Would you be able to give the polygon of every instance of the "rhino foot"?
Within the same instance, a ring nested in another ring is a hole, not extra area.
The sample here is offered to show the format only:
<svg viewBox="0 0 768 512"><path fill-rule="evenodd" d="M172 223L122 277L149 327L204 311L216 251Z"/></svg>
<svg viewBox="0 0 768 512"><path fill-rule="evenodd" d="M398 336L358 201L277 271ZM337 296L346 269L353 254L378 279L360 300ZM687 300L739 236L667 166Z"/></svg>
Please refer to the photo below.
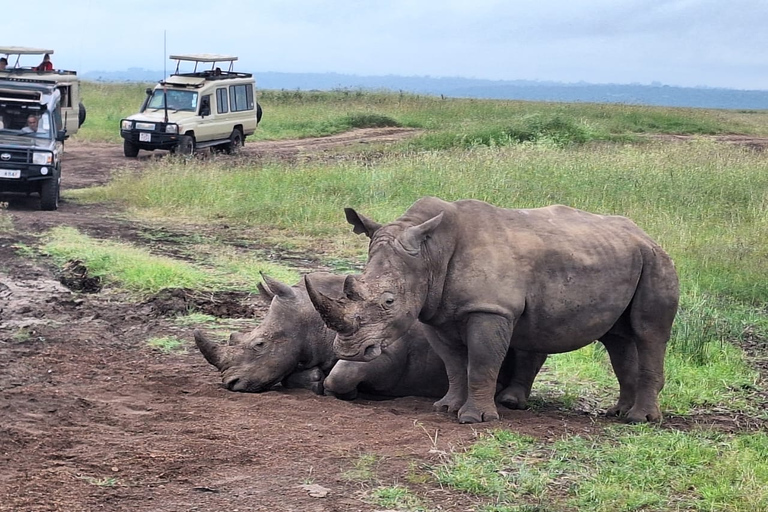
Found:
<svg viewBox="0 0 768 512"><path fill-rule="evenodd" d="M433 407L435 411L442 412L447 412L451 413L459 411L463 404L456 399L447 395L441 399L434 403Z"/></svg>
<svg viewBox="0 0 768 512"><path fill-rule="evenodd" d="M502 405L510 409L527 409L527 398L524 389L518 387L510 386L503 390L497 395L496 400Z"/></svg>
<svg viewBox="0 0 768 512"><path fill-rule="evenodd" d="M469 424L493 421L501 418L496 410L490 411L482 411L477 408L471 408L464 407L459 411L458 418L460 424Z"/></svg>
<svg viewBox="0 0 768 512"><path fill-rule="evenodd" d="M623 418L625 422L630 423L660 422L662 418L661 412L658 407L653 407L651 411L638 407L632 407L627 413L625 417Z"/></svg>
<svg viewBox="0 0 768 512"><path fill-rule="evenodd" d="M625 404L619 401L615 406L611 407L606 411L606 415L610 417L622 417L626 415L632 407L632 404Z"/></svg>

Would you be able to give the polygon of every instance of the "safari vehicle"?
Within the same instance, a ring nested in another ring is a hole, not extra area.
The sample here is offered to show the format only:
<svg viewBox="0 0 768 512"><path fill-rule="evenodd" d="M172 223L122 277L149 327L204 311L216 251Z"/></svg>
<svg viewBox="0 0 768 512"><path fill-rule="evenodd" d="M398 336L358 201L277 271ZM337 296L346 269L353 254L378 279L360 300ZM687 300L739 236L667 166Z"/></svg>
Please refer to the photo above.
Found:
<svg viewBox="0 0 768 512"><path fill-rule="evenodd" d="M80 82L75 71L58 69L44 70L38 70L37 66L46 54L53 56L54 51L49 49L9 46L0 48L0 53L9 61L5 70L0 70L0 79L14 81L21 83L32 83L55 84L61 95L61 111L68 136L74 135L85 121L86 117L86 110L81 100L80 93Z"/></svg>
<svg viewBox="0 0 768 512"><path fill-rule="evenodd" d="M61 177L61 157L63 150L63 142L68 136L61 117L61 90L55 83L22 82L0 78L0 195L5 196L9 193L18 193L27 194L38 193L40 197L40 209L45 210L54 210L58 208Z"/></svg>
<svg viewBox="0 0 768 512"><path fill-rule="evenodd" d="M233 66L238 57L207 54L171 55L169 59L177 61L175 73L147 90L147 96L139 113L121 120L120 129L121 136L124 140L124 156L136 157L141 149L150 151L160 149L182 154L193 154L198 148L215 147L231 153L236 152L242 147L245 137L254 133L261 116L261 109L256 100L255 83L252 74L233 71ZM179 68L183 61L194 62L194 71L180 73ZM198 70L200 64L206 67L209 63L210 69ZM224 70L216 64L222 64L228 69Z"/></svg>

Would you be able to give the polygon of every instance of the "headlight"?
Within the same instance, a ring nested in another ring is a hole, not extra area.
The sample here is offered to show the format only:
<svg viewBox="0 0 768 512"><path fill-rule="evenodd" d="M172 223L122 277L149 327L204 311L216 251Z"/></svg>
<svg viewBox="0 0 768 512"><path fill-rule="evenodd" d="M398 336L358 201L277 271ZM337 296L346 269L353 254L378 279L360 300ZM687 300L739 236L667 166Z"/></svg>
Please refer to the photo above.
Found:
<svg viewBox="0 0 768 512"><path fill-rule="evenodd" d="M174 134L178 133L178 125L174 124L167 124L166 127L165 132L168 133Z"/></svg>
<svg viewBox="0 0 768 512"><path fill-rule="evenodd" d="M33 152L33 164L42 165L48 165L52 163L53 155L49 152Z"/></svg>
<svg viewBox="0 0 768 512"><path fill-rule="evenodd" d="M132 121L128 120L122 120L121 123L121 129L124 130L128 131L132 129Z"/></svg>

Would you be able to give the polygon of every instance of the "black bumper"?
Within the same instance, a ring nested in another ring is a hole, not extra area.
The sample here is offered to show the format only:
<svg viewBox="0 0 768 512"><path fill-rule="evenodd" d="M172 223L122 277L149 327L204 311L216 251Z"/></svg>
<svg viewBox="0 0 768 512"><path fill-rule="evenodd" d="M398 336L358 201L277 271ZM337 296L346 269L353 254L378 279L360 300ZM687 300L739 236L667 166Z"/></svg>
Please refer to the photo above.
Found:
<svg viewBox="0 0 768 512"><path fill-rule="evenodd" d="M157 132L151 132L135 130L126 131L121 129L121 137L125 140L144 150L150 150L160 149L169 150L178 145L180 137L178 134L172 134ZM140 140L140 134L149 134L151 141L144 141Z"/></svg>
<svg viewBox="0 0 768 512"><path fill-rule="evenodd" d="M19 178L5 178L0 176L0 193L7 192L23 193L39 191L42 183L47 180L54 179L53 166L46 166L49 170L48 175L41 175L40 172L41 165L26 165L28 166L14 166L13 169L17 171L20 167L21 174ZM0 166L0 172L6 168Z"/></svg>

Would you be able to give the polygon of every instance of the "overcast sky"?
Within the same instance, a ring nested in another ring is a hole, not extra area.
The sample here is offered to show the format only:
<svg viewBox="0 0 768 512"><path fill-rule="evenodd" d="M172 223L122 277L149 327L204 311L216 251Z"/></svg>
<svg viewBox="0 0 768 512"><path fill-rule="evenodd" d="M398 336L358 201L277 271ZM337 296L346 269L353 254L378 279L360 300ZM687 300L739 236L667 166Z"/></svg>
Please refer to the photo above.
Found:
<svg viewBox="0 0 768 512"><path fill-rule="evenodd" d="M702 86L768 90L768 0L252 0L175 0L165 1L63 0L3 1L0 45L47 47L55 50L54 66L82 71L116 71L135 67L157 70L174 66L164 55L176 53L213 53L238 55L237 70L255 72L330 72L364 75L392 75L604 83L658 83L683 86Z"/></svg>

